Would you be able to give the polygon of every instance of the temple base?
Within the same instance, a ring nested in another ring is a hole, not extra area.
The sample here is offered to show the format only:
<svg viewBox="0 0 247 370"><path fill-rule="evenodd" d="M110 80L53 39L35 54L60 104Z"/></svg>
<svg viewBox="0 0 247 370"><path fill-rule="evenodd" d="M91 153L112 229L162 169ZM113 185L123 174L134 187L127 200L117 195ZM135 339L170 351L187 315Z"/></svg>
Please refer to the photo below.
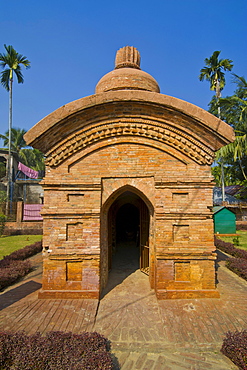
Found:
<svg viewBox="0 0 247 370"><path fill-rule="evenodd" d="M38 294L38 298L43 299L99 299L99 291L95 291L83 290L79 291L67 290L43 290L41 289Z"/></svg>
<svg viewBox="0 0 247 370"><path fill-rule="evenodd" d="M216 290L196 290L180 291L178 290L174 291L160 290L156 292L156 295L158 300L172 299L186 299L205 298L220 298L220 293Z"/></svg>

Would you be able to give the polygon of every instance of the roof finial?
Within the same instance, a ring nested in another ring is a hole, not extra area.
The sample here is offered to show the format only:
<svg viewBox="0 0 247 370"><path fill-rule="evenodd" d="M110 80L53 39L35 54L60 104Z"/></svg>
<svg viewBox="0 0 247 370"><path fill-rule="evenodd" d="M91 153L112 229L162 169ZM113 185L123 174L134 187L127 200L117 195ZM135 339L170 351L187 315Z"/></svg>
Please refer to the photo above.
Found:
<svg viewBox="0 0 247 370"><path fill-rule="evenodd" d="M140 69L140 54L137 49L132 46L127 46L118 50L116 54L115 63L115 69L127 67L128 68L133 68Z"/></svg>

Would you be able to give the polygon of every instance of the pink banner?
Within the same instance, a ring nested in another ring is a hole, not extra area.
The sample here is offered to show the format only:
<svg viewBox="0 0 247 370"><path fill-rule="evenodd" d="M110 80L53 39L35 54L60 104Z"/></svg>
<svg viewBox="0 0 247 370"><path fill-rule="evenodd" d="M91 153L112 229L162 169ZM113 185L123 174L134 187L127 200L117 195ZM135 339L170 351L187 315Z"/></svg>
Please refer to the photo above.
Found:
<svg viewBox="0 0 247 370"><path fill-rule="evenodd" d="M23 221L42 221L43 219L40 213L40 212L42 208L43 204L24 204L23 215Z"/></svg>
<svg viewBox="0 0 247 370"><path fill-rule="evenodd" d="M38 171L36 171L26 166L20 162L19 162L18 166L18 170L22 171L24 174L30 178L37 179L38 177Z"/></svg>

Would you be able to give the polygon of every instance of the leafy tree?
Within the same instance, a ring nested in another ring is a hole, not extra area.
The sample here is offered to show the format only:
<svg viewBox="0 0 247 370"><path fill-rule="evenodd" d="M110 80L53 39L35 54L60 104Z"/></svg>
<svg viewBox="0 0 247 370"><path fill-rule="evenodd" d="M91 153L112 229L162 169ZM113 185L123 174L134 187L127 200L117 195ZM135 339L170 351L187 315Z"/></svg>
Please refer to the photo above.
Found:
<svg viewBox="0 0 247 370"><path fill-rule="evenodd" d="M44 156L39 150L28 147L27 146L23 136L26 132L26 130L24 129L16 128L12 128L11 141L11 150L17 152L22 163L31 168L38 171L45 171ZM4 134L6 135L0 134L0 139L1 137L4 141L4 146L7 147L9 146L9 133L8 131Z"/></svg>
<svg viewBox="0 0 247 370"><path fill-rule="evenodd" d="M219 103L221 110L222 119L224 120L235 129L236 133L240 134L246 132L247 120L247 82L244 77L241 77L233 73L233 81L237 86L233 96L229 96L224 98L220 98ZM209 104L210 109L209 110L212 114L216 114L217 103L214 97Z"/></svg>
<svg viewBox="0 0 247 370"><path fill-rule="evenodd" d="M21 149L20 153L19 153L22 163L31 168L37 171L43 171L45 170L45 166L44 157L43 153L36 149L24 148L25 149Z"/></svg>
<svg viewBox="0 0 247 370"><path fill-rule="evenodd" d="M235 131L236 137L235 141L220 149L216 154L216 160L223 158L224 162L228 164L229 168L228 170L232 173L232 184L247 182L247 82L244 77L233 74L234 77L233 81L237 86L233 96L229 96L225 98L221 98L219 102L221 109L221 118L233 127ZM210 103L210 107L209 111L216 115L217 105L214 97Z"/></svg>
<svg viewBox="0 0 247 370"><path fill-rule="evenodd" d="M237 183L233 181L234 174L234 173L233 169L228 165L224 165L223 163L224 175L224 182L226 186L232 185L233 183L236 184ZM216 186L221 186L222 182L222 166L218 164L212 167L212 175L213 175L215 180Z"/></svg>

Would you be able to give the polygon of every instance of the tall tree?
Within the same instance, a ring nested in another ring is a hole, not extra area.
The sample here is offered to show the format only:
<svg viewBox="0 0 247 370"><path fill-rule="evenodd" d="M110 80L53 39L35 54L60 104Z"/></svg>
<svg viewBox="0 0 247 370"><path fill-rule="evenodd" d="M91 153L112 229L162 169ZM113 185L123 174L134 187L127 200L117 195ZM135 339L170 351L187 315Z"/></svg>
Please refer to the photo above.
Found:
<svg viewBox="0 0 247 370"><path fill-rule="evenodd" d="M202 81L205 79L210 82L210 89L216 92L216 98L218 109L218 117L221 118L219 102L219 98L221 97L221 92L225 85L225 73L222 71L231 71L233 67L233 62L229 59L219 59L220 51L214 51L211 57L205 59L205 65L200 71L199 80ZM222 193L223 201L225 200L224 179L224 164L221 158L222 174Z"/></svg>
<svg viewBox="0 0 247 370"><path fill-rule="evenodd" d="M228 59L219 59L219 57L220 51L214 51L214 52L210 58L206 58L205 61L206 66L201 69L199 77L200 81L202 81L205 79L210 82L210 90L212 90L216 92L216 96L217 102L221 96L221 92L223 89L225 85L225 73L222 71L231 71L233 67L232 60ZM219 113L220 115L220 110Z"/></svg>
<svg viewBox="0 0 247 370"><path fill-rule="evenodd" d="M9 93L9 145L8 168L8 175L7 198L7 204L6 211L8 214L8 205L11 187L12 187L12 177L11 179L12 171L11 148L12 119L12 105L13 83L14 73L17 79L18 83L23 83L24 79L22 74L21 67L30 68L30 61L24 56L20 54L10 45L8 46L4 44L4 47L6 51L4 54L0 53L0 65L2 69L0 81L3 86Z"/></svg>

